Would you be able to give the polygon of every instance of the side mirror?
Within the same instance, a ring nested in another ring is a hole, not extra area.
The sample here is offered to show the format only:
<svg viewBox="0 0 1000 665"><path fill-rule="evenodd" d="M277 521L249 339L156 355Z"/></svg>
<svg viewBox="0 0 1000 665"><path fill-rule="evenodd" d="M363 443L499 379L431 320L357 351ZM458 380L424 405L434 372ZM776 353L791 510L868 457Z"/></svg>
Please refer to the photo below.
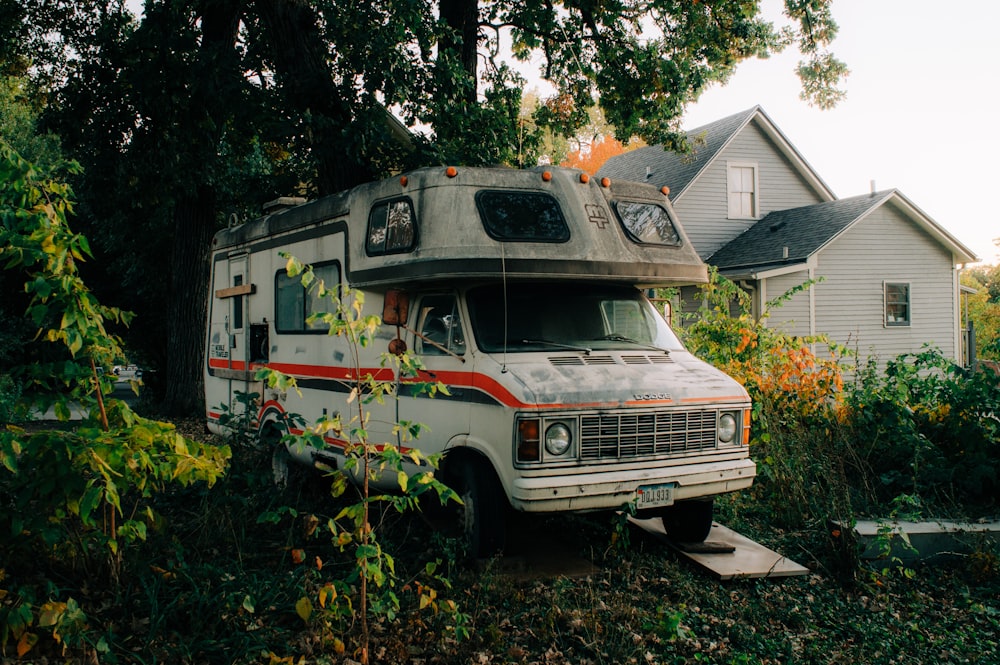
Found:
<svg viewBox="0 0 1000 665"><path fill-rule="evenodd" d="M384 324L396 326L405 326L408 319L409 297L404 291L393 289L386 292L384 299L384 304L382 318Z"/></svg>

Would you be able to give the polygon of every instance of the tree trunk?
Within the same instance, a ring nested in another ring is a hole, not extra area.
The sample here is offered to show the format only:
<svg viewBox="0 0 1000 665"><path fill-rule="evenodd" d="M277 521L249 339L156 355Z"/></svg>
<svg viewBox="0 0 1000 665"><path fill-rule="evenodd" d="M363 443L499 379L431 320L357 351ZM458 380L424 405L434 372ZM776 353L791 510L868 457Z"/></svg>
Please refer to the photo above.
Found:
<svg viewBox="0 0 1000 665"><path fill-rule="evenodd" d="M201 40L198 59L199 67L190 80L189 115L196 120L189 125L189 147L196 157L197 171L190 174L195 184L183 187L174 193L173 234L170 255L167 337L166 382L163 410L172 416L204 414L203 367L202 363L205 345L210 243L216 229L216 206L215 175L220 143L231 109L224 93L240 75L234 48L243 2L239 0L203 0L200 7Z"/></svg>
<svg viewBox="0 0 1000 665"><path fill-rule="evenodd" d="M440 17L451 30L451 34L442 38L439 44L439 53L454 51L469 79L478 81L478 63L479 11L478 0L440 0ZM470 104L476 104L476 84L466 90L466 101Z"/></svg>
<svg viewBox="0 0 1000 665"><path fill-rule="evenodd" d="M374 175L366 163L356 157L345 143L353 118L350 102L336 86L330 65L326 41L321 33L315 8L307 0L257 0L255 6L268 35L267 41L286 104L309 119L309 137L317 167L315 185L320 195L338 192L373 179Z"/></svg>
<svg viewBox="0 0 1000 665"><path fill-rule="evenodd" d="M164 408L169 415L189 415L203 412L204 381L203 368L208 290L210 244L214 231L215 196L212 187L203 186L190 196L176 203L174 211L174 236L171 249L171 261L167 350L166 390Z"/></svg>

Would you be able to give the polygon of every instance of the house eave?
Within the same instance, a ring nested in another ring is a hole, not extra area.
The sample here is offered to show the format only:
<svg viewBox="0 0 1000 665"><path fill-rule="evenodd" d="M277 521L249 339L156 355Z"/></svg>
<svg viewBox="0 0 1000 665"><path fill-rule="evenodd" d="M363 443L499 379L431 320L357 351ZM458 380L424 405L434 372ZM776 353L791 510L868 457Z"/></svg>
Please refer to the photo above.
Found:
<svg viewBox="0 0 1000 665"><path fill-rule="evenodd" d="M746 279L759 280L800 272L816 267L815 255L804 260L799 259L789 262L740 266L733 266L718 269L719 273L730 280Z"/></svg>

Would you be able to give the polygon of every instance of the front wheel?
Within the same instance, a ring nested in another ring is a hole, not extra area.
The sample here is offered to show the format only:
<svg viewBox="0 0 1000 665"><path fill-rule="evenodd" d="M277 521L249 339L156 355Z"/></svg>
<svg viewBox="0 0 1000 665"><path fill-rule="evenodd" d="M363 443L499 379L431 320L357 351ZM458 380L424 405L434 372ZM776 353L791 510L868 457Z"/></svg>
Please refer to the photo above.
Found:
<svg viewBox="0 0 1000 665"><path fill-rule="evenodd" d="M701 543L707 538L711 530L713 522L714 502L711 498L707 500L698 500L680 501L664 509L662 517L663 526L668 536L674 541L692 543Z"/></svg>
<svg viewBox="0 0 1000 665"><path fill-rule="evenodd" d="M496 475L490 465L484 459L470 458L461 461L450 477L450 484L464 504L458 507L458 521L469 548L470 555L475 558L488 558L502 552L505 542L507 503Z"/></svg>

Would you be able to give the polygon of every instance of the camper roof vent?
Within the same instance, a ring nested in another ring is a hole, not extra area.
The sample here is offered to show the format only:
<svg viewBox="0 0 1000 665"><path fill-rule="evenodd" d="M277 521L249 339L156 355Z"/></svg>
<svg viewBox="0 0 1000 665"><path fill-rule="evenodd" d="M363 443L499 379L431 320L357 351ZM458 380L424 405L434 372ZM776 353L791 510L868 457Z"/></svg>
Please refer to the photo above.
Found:
<svg viewBox="0 0 1000 665"><path fill-rule="evenodd" d="M264 214L272 214L286 209L304 204L308 200L304 197L281 197L264 203L262 209Z"/></svg>

